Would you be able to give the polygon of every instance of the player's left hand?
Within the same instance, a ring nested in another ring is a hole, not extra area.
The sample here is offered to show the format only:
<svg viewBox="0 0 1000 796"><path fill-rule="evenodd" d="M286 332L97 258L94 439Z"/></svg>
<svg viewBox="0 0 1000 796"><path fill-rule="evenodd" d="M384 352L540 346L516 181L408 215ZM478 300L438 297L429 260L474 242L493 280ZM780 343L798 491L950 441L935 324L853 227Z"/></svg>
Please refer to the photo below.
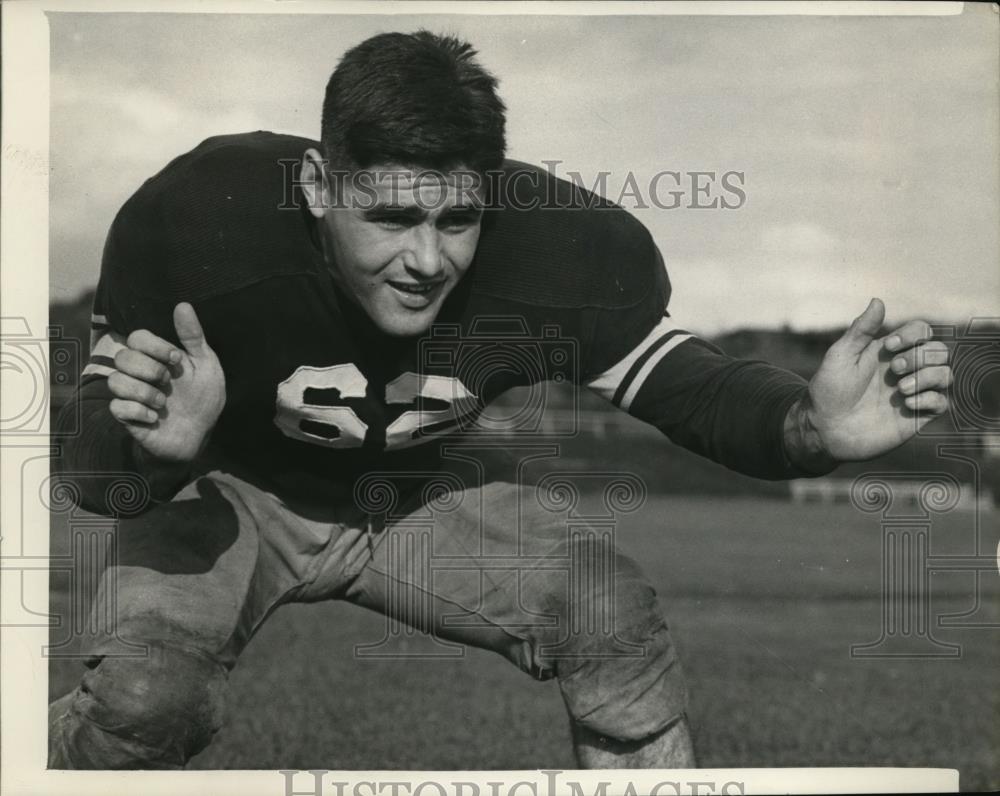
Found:
<svg viewBox="0 0 1000 796"><path fill-rule="evenodd" d="M890 451L916 434L919 429L948 410L949 402L946 392L953 380L948 349L943 342L931 340L931 329L925 321L911 321L884 335L878 336L886 310L881 300L873 299L863 314L856 318L844 335L831 346L809 385L809 418L827 455L837 461L865 460Z"/></svg>

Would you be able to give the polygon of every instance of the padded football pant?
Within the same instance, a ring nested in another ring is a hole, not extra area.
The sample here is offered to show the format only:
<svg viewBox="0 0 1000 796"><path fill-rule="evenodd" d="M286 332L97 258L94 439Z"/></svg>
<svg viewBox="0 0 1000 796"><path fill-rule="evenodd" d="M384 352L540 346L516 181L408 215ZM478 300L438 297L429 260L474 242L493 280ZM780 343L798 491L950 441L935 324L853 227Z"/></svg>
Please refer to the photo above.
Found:
<svg viewBox="0 0 1000 796"><path fill-rule="evenodd" d="M680 666L653 590L633 561L616 550L608 533L576 520L565 496L518 484L514 474L497 478L469 457L409 490L404 479L366 478L350 497L325 505L288 502L225 465L206 471L168 503L118 525L116 558L104 572L94 610L116 605L116 640L106 637L86 642L87 670L79 686L49 706L49 768L179 768L207 745L223 722L227 675L254 632L279 605L293 601L348 600L433 634L437 639L495 650L535 678L557 677L570 718L598 733L622 740L640 740L662 730L686 709L686 693ZM140 655L122 655L121 640L140 646Z"/></svg>

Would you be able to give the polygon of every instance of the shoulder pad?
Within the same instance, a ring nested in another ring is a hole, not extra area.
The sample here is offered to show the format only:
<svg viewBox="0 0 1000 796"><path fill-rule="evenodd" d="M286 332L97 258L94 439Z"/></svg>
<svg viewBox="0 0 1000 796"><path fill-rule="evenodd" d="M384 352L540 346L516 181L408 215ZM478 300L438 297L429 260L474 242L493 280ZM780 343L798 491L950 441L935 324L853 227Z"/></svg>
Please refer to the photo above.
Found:
<svg viewBox="0 0 1000 796"><path fill-rule="evenodd" d="M611 309L634 306L667 281L661 258L650 235L642 223L618 205L535 166L508 160L491 185L490 209L486 213L473 271L475 290L502 298L557 307L591 307Z"/></svg>
<svg viewBox="0 0 1000 796"><path fill-rule="evenodd" d="M135 302L198 300L229 291L274 274L301 272L310 267L308 214L293 192L295 167L306 148L318 145L309 139L259 132L208 138L188 153L179 156L148 180L123 204L110 229L102 260L102 275L115 295L128 294Z"/></svg>

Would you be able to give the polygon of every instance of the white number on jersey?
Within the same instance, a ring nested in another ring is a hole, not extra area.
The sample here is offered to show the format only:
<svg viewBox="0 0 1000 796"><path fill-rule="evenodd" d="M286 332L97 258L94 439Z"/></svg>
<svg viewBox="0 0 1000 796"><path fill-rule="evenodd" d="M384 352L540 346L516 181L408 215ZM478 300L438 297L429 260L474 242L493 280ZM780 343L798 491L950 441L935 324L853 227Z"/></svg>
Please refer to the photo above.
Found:
<svg viewBox="0 0 1000 796"><path fill-rule="evenodd" d="M305 403L306 389L338 389L341 398L365 398L367 381L355 365L348 363L325 368L301 366L287 379L278 385L275 422L285 435L295 439L332 448L353 448L362 446L368 427L351 408L344 406L322 406ZM329 427L338 433L330 437L303 431L300 424L306 419Z"/></svg>
<svg viewBox="0 0 1000 796"><path fill-rule="evenodd" d="M302 366L278 386L277 394L275 424L289 438L338 449L362 447L368 427L351 408L344 406L324 406L306 403L305 396L308 389L336 389L342 399L365 397L368 382L355 365L349 363L323 368ZM433 436L452 431L461 416L474 412L477 398L457 378L405 372L386 385L386 404L412 404L419 398L434 399L447 403L448 408L431 411L406 411L386 428L386 449L396 449L423 443ZM303 420L328 426L330 434L311 433L302 429ZM429 427L434 427L434 432L425 432Z"/></svg>
<svg viewBox="0 0 1000 796"><path fill-rule="evenodd" d="M475 398L457 378L432 375L421 376L407 371L386 385L386 404L412 404L417 397L440 400L449 404L448 408L434 411L406 411L386 428L386 449L407 447L426 441L430 435L422 434L421 430L433 426L438 427L434 434L450 431L458 421L459 417L472 411L475 406Z"/></svg>

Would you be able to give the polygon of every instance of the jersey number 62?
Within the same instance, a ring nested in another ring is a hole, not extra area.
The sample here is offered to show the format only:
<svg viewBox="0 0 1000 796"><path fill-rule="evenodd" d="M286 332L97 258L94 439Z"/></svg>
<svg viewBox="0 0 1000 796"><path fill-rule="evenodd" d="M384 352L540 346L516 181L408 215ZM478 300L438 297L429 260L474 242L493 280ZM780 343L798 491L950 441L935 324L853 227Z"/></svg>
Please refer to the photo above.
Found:
<svg viewBox="0 0 1000 796"><path fill-rule="evenodd" d="M306 390L337 390L342 399L364 399L369 383L354 364L346 363L328 367L301 366L287 379L279 384L277 390L275 424L287 437L334 449L357 448L363 445L369 428L353 409L345 405L329 406L307 403ZM452 430L460 419L476 412L477 398L457 378L406 372L386 385L385 404L414 404L418 398L433 399L447 403L447 408L438 410L414 410L404 412L386 428L386 449L398 449L428 441L431 436ZM323 425L325 433L314 433L306 429L313 424Z"/></svg>

